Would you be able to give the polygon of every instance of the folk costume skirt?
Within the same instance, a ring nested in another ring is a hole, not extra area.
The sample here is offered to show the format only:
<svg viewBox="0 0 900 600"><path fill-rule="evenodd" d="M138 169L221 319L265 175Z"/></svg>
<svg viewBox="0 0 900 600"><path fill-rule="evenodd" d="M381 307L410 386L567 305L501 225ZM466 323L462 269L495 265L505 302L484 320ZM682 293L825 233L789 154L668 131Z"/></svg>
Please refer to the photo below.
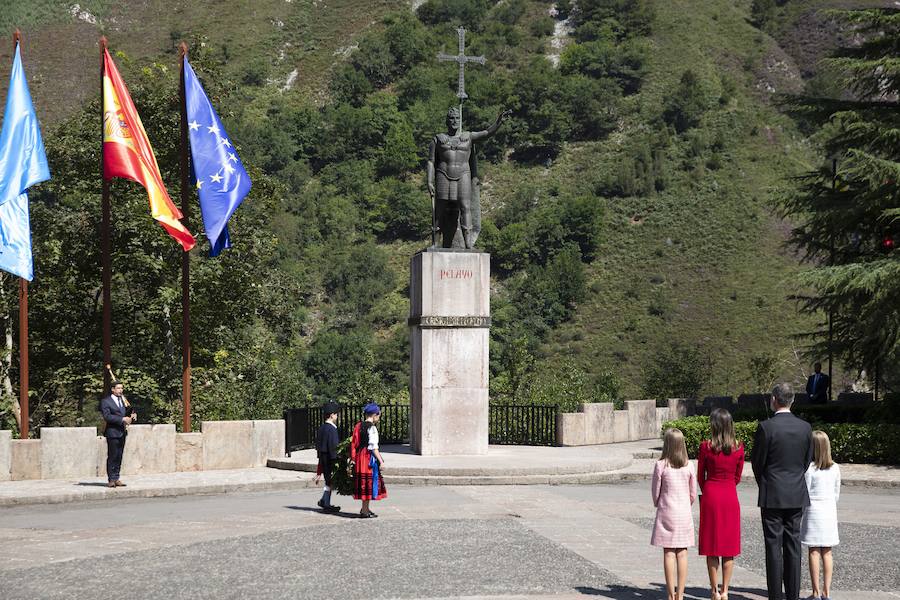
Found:
<svg viewBox="0 0 900 600"><path fill-rule="evenodd" d="M380 500L387 497L387 492L382 475L377 466L377 459L366 449L362 449L357 452L354 470L354 491L353 498L359 500ZM374 470L372 464L373 460L375 464Z"/></svg>

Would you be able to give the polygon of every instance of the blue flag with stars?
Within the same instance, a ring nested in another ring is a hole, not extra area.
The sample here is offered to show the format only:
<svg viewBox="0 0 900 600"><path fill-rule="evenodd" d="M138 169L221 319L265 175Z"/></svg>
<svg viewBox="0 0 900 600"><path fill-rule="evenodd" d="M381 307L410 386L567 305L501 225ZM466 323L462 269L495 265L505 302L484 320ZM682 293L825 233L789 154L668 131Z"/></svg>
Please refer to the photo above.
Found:
<svg viewBox="0 0 900 600"><path fill-rule="evenodd" d="M211 245L210 256L217 256L222 250L231 246L227 224L230 218L251 189L251 181L230 141L218 116L185 56L184 61L184 84L192 162L192 172L196 183L205 231Z"/></svg>
<svg viewBox="0 0 900 600"><path fill-rule="evenodd" d="M32 244L27 189L33 185L49 179L50 175L39 125L23 69L20 49L17 42L0 137L0 268L30 281L33 277Z"/></svg>

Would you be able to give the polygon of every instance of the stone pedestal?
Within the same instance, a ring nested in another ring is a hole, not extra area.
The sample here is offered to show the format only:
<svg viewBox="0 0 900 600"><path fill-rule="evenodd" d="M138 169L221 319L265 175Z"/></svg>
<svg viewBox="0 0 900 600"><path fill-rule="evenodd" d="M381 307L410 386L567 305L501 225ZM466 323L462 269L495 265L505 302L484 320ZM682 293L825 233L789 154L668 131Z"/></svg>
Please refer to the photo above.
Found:
<svg viewBox="0 0 900 600"><path fill-rule="evenodd" d="M414 452L423 455L467 455L486 454L488 449L488 399L490 302L490 257L486 253L431 248L415 255L411 262L410 302L411 372L411 445Z"/></svg>

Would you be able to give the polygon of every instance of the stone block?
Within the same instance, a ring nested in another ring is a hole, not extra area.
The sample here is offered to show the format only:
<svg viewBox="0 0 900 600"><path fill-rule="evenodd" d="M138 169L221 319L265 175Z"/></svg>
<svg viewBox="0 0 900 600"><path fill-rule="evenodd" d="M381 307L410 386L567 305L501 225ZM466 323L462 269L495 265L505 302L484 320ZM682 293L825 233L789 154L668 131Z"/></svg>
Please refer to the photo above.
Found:
<svg viewBox="0 0 900 600"><path fill-rule="evenodd" d="M411 260L410 305L410 316L417 317L426 315L447 316L489 316L490 272L490 255L486 253L472 252L452 252L430 251L417 253Z"/></svg>
<svg viewBox="0 0 900 600"><path fill-rule="evenodd" d="M15 481L20 480L24 480L41 479L41 447L42 441L39 439L18 439L11 442L11 479Z"/></svg>
<svg viewBox="0 0 900 600"><path fill-rule="evenodd" d="M600 403L590 403L582 405L582 411L584 415L585 429L585 443L589 445L610 443L614 442L614 405L610 402L604 402Z"/></svg>
<svg viewBox="0 0 900 600"><path fill-rule="evenodd" d="M557 428L557 442L563 446L579 446L586 445L586 417L585 413L561 413L558 415Z"/></svg>
<svg viewBox="0 0 900 600"><path fill-rule="evenodd" d="M656 407L656 429L657 435L660 435L662 430L662 426L666 421L670 420L670 409L667 407Z"/></svg>
<svg viewBox="0 0 900 600"><path fill-rule="evenodd" d="M721 408L732 411L734 407L734 399L730 396L706 396L703 401L703 406L710 410L714 408Z"/></svg>
<svg viewBox="0 0 900 600"><path fill-rule="evenodd" d="M97 427L42 427L40 431L41 447L41 479L68 479L97 476Z"/></svg>
<svg viewBox="0 0 900 600"><path fill-rule="evenodd" d="M204 470L249 468L253 466L253 421L201 421L201 430L203 435L202 452Z"/></svg>
<svg viewBox="0 0 900 600"><path fill-rule="evenodd" d="M629 439L633 440L654 439L659 437L659 431L656 427L656 404L654 400L625 401L628 417Z"/></svg>
<svg viewBox="0 0 900 600"><path fill-rule="evenodd" d="M253 420L253 466L266 466L268 458L283 458L285 454L285 420Z"/></svg>
<svg viewBox="0 0 900 600"><path fill-rule="evenodd" d="M679 398L671 398L667 400L670 419L674 420L693 415L696 411L696 403L693 399Z"/></svg>
<svg viewBox="0 0 900 600"><path fill-rule="evenodd" d="M874 394L865 392L842 392L837 395L836 402L842 405L864 405L874 402Z"/></svg>
<svg viewBox="0 0 900 600"><path fill-rule="evenodd" d="M106 467L106 463L108 454L108 450L106 438L103 436L99 436L96 438L97 446L97 457L96 476L105 478L107 476Z"/></svg>
<svg viewBox="0 0 900 600"><path fill-rule="evenodd" d="M174 424L136 424L128 427L128 434L125 446L122 468L122 475L130 475L175 472L175 440L176 430Z"/></svg>
<svg viewBox="0 0 900 600"><path fill-rule="evenodd" d="M794 400L793 404L798 405L805 405L810 404L809 394L804 393L795 393Z"/></svg>
<svg viewBox="0 0 900 600"><path fill-rule="evenodd" d="M413 451L426 456L457 455L482 455L488 452L488 390L484 388L452 388L446 389L428 388L420 391L413 389L411 411L411 443Z"/></svg>
<svg viewBox="0 0 900 600"><path fill-rule="evenodd" d="M11 479L12 457L12 432L9 430L0 430L0 481L8 481Z"/></svg>
<svg viewBox="0 0 900 600"><path fill-rule="evenodd" d="M765 410L769 405L771 398L771 393L757 393L753 394L742 394L737 397L737 407L749 409L754 409Z"/></svg>
<svg viewBox="0 0 900 600"><path fill-rule="evenodd" d="M190 433L176 433L175 444L175 453L176 471L199 471L203 470L203 434L199 432L192 432Z"/></svg>
<svg viewBox="0 0 900 600"><path fill-rule="evenodd" d="M614 410L613 428L614 434L614 442L621 442L630 441L629 430L629 416L627 410Z"/></svg>

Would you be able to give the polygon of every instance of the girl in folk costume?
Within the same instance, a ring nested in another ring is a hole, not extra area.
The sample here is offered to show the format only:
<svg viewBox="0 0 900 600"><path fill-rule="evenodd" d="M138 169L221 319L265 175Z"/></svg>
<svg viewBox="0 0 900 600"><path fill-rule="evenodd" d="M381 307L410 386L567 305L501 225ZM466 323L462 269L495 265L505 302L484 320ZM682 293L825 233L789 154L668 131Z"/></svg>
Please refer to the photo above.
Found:
<svg viewBox="0 0 900 600"><path fill-rule="evenodd" d="M350 447L350 458L354 475L354 498L362 501L360 518L373 518L378 516L369 509L370 500L380 500L388 496L382 475L383 461L379 448L379 439L377 424L380 419L380 407L374 403L369 403L364 408L365 419L355 425L352 435Z"/></svg>
<svg viewBox="0 0 900 600"><path fill-rule="evenodd" d="M668 600L683 600L687 574L687 548L694 545L694 534L692 506L697 496L696 478L688 457L683 434L679 429L671 428L665 431L662 458L655 463L651 490L653 502L657 509L651 541L651 545L664 548L664 569Z"/></svg>
<svg viewBox="0 0 900 600"><path fill-rule="evenodd" d="M801 544L808 546L809 560L809 568L812 586L812 598L828 600L830 596L833 567L832 547L839 544L837 512L837 503L840 494L841 478L839 465L832 460L829 437L822 431L817 430L812 432L814 452L814 462L810 464L805 476L810 499L810 506L804 510L801 523ZM820 558L824 567L824 586L820 586L819 576L820 570Z"/></svg>
<svg viewBox="0 0 900 600"><path fill-rule="evenodd" d="M745 458L743 446L736 441L732 416L726 409L714 408L710 415L711 438L702 442L699 449L697 475L702 496L700 504L699 554L706 557L712 600L728 600L728 592L734 565L734 557L741 553L741 525L740 506L736 487L741 479ZM718 589L718 573L721 557L722 589Z"/></svg>

